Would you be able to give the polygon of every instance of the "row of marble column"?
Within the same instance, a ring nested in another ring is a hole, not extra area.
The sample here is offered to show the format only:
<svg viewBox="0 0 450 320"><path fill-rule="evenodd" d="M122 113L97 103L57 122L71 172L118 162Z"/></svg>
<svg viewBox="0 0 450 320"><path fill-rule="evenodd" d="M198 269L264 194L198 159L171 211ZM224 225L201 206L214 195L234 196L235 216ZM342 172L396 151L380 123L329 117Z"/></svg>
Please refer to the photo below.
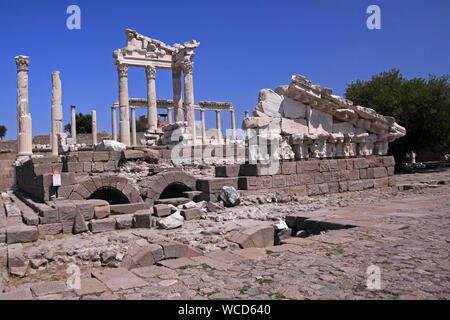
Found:
<svg viewBox="0 0 450 320"><path fill-rule="evenodd" d="M187 122L192 131L193 138L195 142L195 123L194 102L193 79L192 75L194 62L190 61L186 61L182 64L182 68L172 68L174 111L175 121L183 121L183 115L182 111L183 107L185 112ZM128 73L129 65L121 63L117 65L119 80L119 103L120 117L119 121L120 131L120 141L128 147L134 142L130 136L130 123L128 87ZM151 132L156 132L157 128L157 104L155 83L156 73L156 68L150 65L146 67L147 89L148 115L148 127ZM182 86L181 81L181 71L183 71L184 78L184 107L181 93Z"/></svg>
<svg viewBox="0 0 450 320"><path fill-rule="evenodd" d="M136 120L135 107L129 107L131 110L131 145L133 146L137 145L136 130ZM112 139L117 141L118 137L117 132L117 122L116 111L117 107L113 106L111 109L112 131ZM207 143L206 134L205 114L205 110L200 109L201 123L201 135L203 144ZM218 133L218 137L219 141L223 142L223 138L222 131L221 127L220 110L214 110L216 113L216 128ZM234 141L236 138L236 128L235 115L234 110L230 110L231 120L232 135L231 139ZM173 123L172 116L172 111L173 109L175 114L174 116L177 120L176 108L167 108L168 119L168 123L171 124Z"/></svg>

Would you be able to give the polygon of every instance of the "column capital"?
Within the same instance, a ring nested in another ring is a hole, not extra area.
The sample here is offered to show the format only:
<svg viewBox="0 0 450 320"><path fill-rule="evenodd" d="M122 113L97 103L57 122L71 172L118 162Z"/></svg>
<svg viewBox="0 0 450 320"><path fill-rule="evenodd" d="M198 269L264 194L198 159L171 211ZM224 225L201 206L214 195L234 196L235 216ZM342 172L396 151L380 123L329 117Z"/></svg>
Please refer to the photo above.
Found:
<svg viewBox="0 0 450 320"><path fill-rule="evenodd" d="M17 67L17 72L22 71L27 71L28 73L29 67L29 58L28 56L24 56L20 55L22 56L16 56L15 59Z"/></svg>
<svg viewBox="0 0 450 320"><path fill-rule="evenodd" d="M193 62L189 60L188 61L184 61L182 65L183 72L186 74L192 74L193 72L194 62Z"/></svg>
<svg viewBox="0 0 450 320"><path fill-rule="evenodd" d="M127 64L124 64L122 63L117 65L117 69L118 71L119 77L128 77L128 68L129 68Z"/></svg>
<svg viewBox="0 0 450 320"><path fill-rule="evenodd" d="M145 67L146 74L147 80L151 79L155 79L156 75L156 67L149 65Z"/></svg>

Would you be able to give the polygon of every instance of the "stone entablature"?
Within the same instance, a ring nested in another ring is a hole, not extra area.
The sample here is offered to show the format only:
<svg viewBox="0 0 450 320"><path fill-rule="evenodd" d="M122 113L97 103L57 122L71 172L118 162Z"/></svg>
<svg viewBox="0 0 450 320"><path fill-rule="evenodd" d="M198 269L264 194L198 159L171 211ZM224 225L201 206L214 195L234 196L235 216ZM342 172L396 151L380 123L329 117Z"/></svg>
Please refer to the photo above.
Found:
<svg viewBox="0 0 450 320"><path fill-rule="evenodd" d="M247 116L243 122L242 128L259 139L282 141L288 141L295 154L295 159L320 158L334 158L379 155L386 155L388 151L388 143L402 137L406 134L406 130L395 122L395 118L377 114L373 109L356 106L349 100L333 95L331 89L321 87L313 84L300 75L294 75L289 86L279 86L276 90L264 89L260 91L259 102L253 112L253 118Z"/></svg>

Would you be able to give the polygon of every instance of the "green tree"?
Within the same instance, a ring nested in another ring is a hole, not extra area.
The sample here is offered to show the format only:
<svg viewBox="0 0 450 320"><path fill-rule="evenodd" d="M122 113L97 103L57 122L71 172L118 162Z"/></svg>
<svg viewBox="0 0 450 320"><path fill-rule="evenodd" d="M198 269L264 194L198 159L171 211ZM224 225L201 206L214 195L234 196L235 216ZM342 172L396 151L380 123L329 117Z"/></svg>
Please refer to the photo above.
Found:
<svg viewBox="0 0 450 320"><path fill-rule="evenodd" d="M92 118L91 114L88 114L84 115L83 113L79 113L77 114L76 115L76 126L77 134L80 133L92 133ZM69 123L64 126L64 130L70 134L71 132L71 124Z"/></svg>
<svg viewBox="0 0 450 320"><path fill-rule="evenodd" d="M381 114L395 117L398 123L406 128L407 132L406 136L391 143L389 151L394 155L399 166L405 162L405 152L415 151L420 159L421 150L437 154L448 153L450 149L450 91L449 76L445 75L438 77L430 74L428 79L419 78L407 79L403 77L399 70L393 69L373 76L370 81L363 81L359 80L349 85L345 93L345 97L353 101L357 105L372 108Z"/></svg>
<svg viewBox="0 0 450 320"><path fill-rule="evenodd" d="M2 141L5 136L7 131L7 130L6 126L2 125L0 125L0 138Z"/></svg>

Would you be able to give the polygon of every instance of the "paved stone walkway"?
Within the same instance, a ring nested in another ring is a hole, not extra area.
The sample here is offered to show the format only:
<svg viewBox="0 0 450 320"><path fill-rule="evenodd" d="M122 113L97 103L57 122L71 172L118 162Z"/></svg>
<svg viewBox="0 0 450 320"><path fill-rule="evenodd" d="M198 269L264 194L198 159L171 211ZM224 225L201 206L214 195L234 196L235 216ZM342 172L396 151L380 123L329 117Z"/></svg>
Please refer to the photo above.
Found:
<svg viewBox="0 0 450 320"><path fill-rule="evenodd" d="M219 243L216 248L204 247L205 256L164 260L158 265L133 269L101 267L100 261L94 261L92 254L83 259L81 247L94 244L98 247L107 246L119 255L131 239L150 239L154 233L159 231L151 230L115 232L105 235L77 235L77 245L68 249L68 241L73 245L73 238L67 239L40 240L33 244L26 244L24 248L28 255L45 247L54 251L53 261L46 266L29 270L25 278L10 277L6 283L5 252L6 246L0 247L0 254L4 293L0 294L0 299L355 299L450 299L449 225L450 211L450 185L442 184L434 187L416 188L392 194L369 191L345 194L338 197L317 197L304 200L309 204L305 211L305 203L265 204L229 209L219 215L232 215L240 210L247 216L256 208L263 214L263 218L236 218L240 224L265 223L268 217L273 219L295 213L321 221L352 223L359 227L341 230L331 230L324 233L282 245L263 249L239 249L225 245L222 250ZM194 221L177 232L198 230L193 239L184 238L185 242L191 241L207 244L225 238L220 229L213 232L200 232L214 228L214 219L218 220L217 225L231 221L212 218L208 220ZM66 283L68 278L67 267L72 262L81 268L81 290L68 290ZM368 266L376 265L380 269L381 289L369 290L366 285ZM426 176L420 175L418 179L426 181ZM449 177L447 172L437 176Z"/></svg>

